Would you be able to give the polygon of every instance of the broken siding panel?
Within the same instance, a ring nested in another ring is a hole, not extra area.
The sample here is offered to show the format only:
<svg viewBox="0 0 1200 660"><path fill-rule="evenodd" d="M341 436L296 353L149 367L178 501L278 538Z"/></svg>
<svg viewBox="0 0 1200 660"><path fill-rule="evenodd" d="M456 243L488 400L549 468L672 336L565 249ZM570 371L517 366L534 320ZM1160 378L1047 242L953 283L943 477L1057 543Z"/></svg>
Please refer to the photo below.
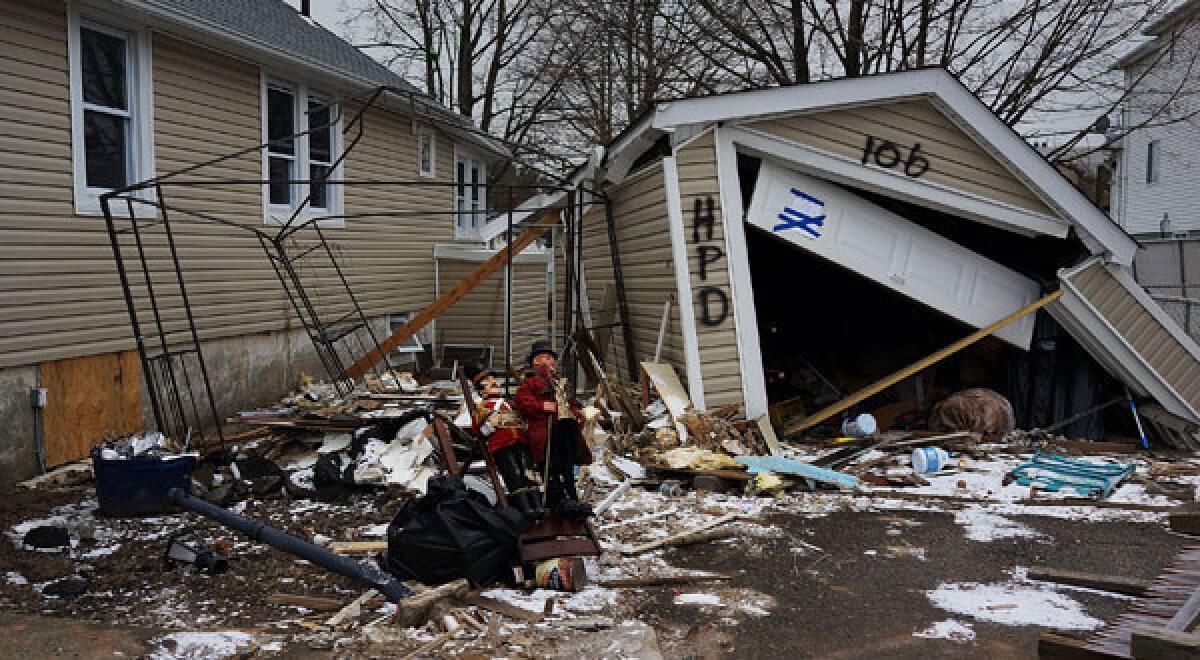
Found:
<svg viewBox="0 0 1200 660"><path fill-rule="evenodd" d="M1139 355L1195 409L1200 411L1200 361L1134 297L1130 295L1120 281L1098 263L1071 277L1071 282L1106 321L1111 324Z"/></svg>
<svg viewBox="0 0 1200 660"><path fill-rule="evenodd" d="M696 322L697 341L706 407L711 408L742 402L743 394L730 282L716 160L716 153L712 133L708 132L679 149L676 154L685 239L687 246L694 315ZM712 226L711 236L708 229L709 218ZM702 275L701 258L704 262Z"/></svg>
<svg viewBox="0 0 1200 660"><path fill-rule="evenodd" d="M930 167L920 178L971 194L979 195L1052 217L1058 216L1005 167L975 143L928 101L908 101L896 103L844 108L833 111L753 122L748 127L861 162L867 137L874 136L877 144L884 139L899 146L901 160L905 159L913 146L919 144L921 156L928 160Z"/></svg>
<svg viewBox="0 0 1200 660"><path fill-rule="evenodd" d="M485 280L437 319L438 345L452 344L489 345L493 351L493 368L502 369L504 360L505 310L505 273L502 269ZM513 270L512 329L512 362L516 367L522 363L534 339L544 339L548 333L546 317L547 300L545 263L518 263ZM479 266L482 262L447 259L439 259L439 275L443 292L454 286Z"/></svg>

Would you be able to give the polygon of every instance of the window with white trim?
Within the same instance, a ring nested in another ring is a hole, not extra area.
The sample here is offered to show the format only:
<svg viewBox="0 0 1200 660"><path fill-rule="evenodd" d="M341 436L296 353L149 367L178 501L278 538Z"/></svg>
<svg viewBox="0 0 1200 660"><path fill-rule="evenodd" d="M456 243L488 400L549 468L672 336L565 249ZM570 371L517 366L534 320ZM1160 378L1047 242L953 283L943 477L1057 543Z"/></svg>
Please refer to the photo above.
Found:
<svg viewBox="0 0 1200 660"><path fill-rule="evenodd" d="M68 51L71 109L72 151L75 211L84 214L100 213L99 195L150 178L153 174L152 137L150 98L149 35L147 31L102 24L80 15L77 3L70 3L68 11ZM134 204L137 215L153 215L153 207Z"/></svg>
<svg viewBox="0 0 1200 660"><path fill-rule="evenodd" d="M419 175L423 177L432 177L436 176L436 140L433 132L428 129L418 129L417 136L418 158L418 163Z"/></svg>
<svg viewBox="0 0 1200 660"><path fill-rule="evenodd" d="M467 238L476 236L486 222L486 163L472 153L460 148L455 149L455 190L456 236Z"/></svg>
<svg viewBox="0 0 1200 660"><path fill-rule="evenodd" d="M340 216L342 198L340 186L328 183L327 179L337 179L340 175L334 165L339 145L340 107L329 98L304 86L273 79L265 79L263 87L264 165L264 202L267 224L284 223L302 203L307 216ZM341 218L333 217L321 222L322 226L344 226Z"/></svg>

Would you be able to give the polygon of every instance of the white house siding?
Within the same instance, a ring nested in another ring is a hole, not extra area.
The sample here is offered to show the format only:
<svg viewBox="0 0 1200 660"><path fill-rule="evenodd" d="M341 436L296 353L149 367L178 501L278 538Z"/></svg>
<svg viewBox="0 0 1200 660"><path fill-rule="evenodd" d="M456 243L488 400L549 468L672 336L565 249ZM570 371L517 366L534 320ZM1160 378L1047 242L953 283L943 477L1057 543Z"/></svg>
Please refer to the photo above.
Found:
<svg viewBox="0 0 1200 660"><path fill-rule="evenodd" d="M1118 223L1133 235L1200 231L1200 123L1200 76L1196 76L1196 55L1200 46L1200 24L1194 23L1180 34L1174 46L1175 56L1152 53L1133 64L1125 73L1126 85L1133 88L1121 119L1124 127L1148 126L1135 129L1122 140L1123 149L1117 173L1112 208ZM1158 141L1158 181L1147 182L1147 153L1151 141ZM1172 100L1161 110L1165 99L1172 96Z"/></svg>

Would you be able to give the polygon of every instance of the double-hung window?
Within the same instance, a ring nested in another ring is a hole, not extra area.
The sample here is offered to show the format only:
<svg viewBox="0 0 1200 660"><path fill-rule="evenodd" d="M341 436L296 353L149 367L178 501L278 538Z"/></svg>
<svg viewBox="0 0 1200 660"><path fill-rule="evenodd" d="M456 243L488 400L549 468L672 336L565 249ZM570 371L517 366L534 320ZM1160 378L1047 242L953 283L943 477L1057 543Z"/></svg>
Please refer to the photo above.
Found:
<svg viewBox="0 0 1200 660"><path fill-rule="evenodd" d="M327 182L339 176L334 164L338 147L340 118L338 105L329 98L303 86L276 80L263 80L263 107L265 135L264 172L267 182L264 192L265 217L268 224L285 223L303 203L303 214L308 217L332 216L320 221L322 226L342 227L340 186Z"/></svg>
<svg viewBox="0 0 1200 660"><path fill-rule="evenodd" d="M486 222L486 163L471 152L456 147L455 154L455 182L456 238L475 238Z"/></svg>
<svg viewBox="0 0 1200 660"><path fill-rule="evenodd" d="M151 177L153 172L149 96L149 37L148 32L103 25L81 17L76 4L71 2L68 11L72 150L75 210L79 213L94 214L100 211L99 195ZM135 203L135 212L141 215L151 215L154 208Z"/></svg>

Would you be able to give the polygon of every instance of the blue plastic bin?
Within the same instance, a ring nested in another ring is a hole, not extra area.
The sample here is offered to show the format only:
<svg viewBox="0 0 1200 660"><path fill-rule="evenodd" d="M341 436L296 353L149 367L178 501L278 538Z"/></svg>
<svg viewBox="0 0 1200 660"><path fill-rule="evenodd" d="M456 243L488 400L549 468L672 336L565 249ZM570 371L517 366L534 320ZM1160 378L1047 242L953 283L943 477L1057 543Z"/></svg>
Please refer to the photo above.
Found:
<svg viewBox="0 0 1200 660"><path fill-rule="evenodd" d="M112 516L132 516L166 512L172 509L167 495L170 489L178 487L191 494L191 475L195 461L195 456L182 456L164 460L154 456L146 456L111 460L102 458L98 449L91 451L99 509L102 513Z"/></svg>

